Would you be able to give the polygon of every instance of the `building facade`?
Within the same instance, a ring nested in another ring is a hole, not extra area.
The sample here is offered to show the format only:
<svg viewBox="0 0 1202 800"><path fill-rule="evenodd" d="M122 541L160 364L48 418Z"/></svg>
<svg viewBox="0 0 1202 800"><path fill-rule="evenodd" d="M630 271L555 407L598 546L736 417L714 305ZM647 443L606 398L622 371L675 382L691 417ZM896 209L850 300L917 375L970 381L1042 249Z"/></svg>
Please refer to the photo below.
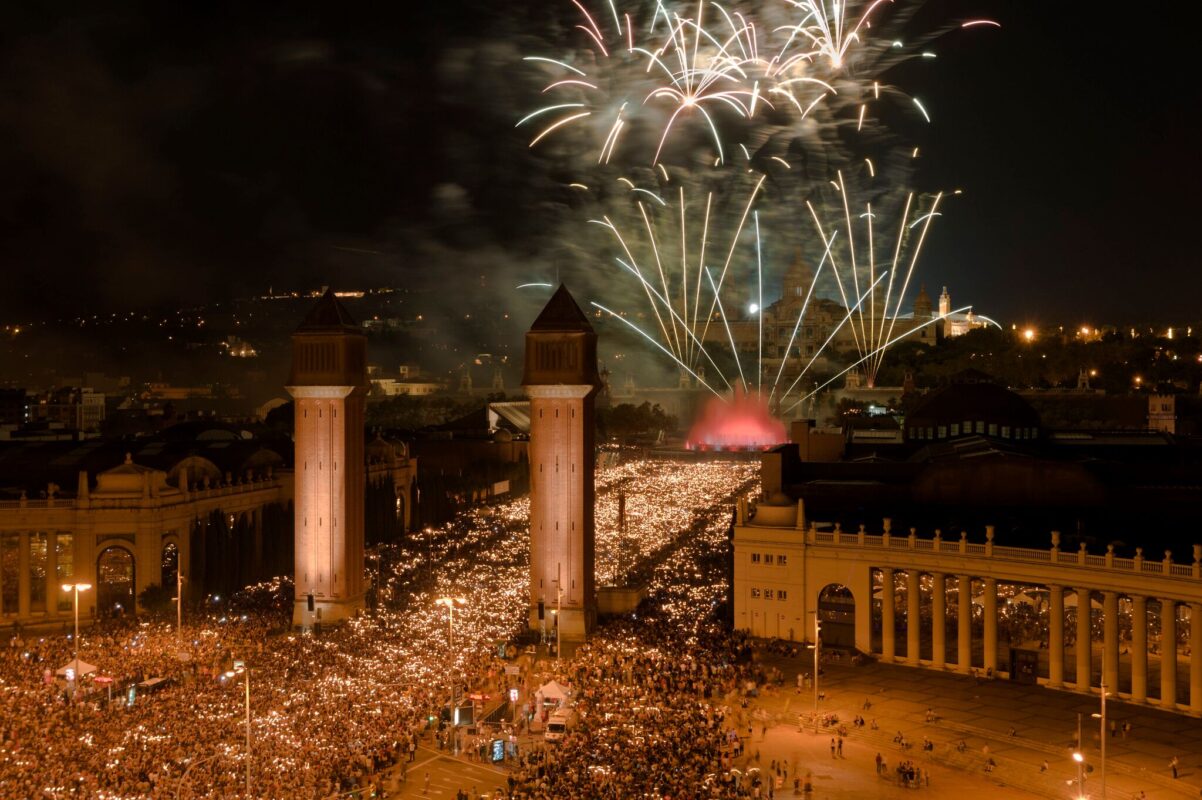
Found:
<svg viewBox="0 0 1202 800"><path fill-rule="evenodd" d="M1129 701L1202 716L1202 545L1192 546L1192 563L1178 563L1167 550L1162 558L1145 558L1140 548L1133 559L1117 557L1110 546L1105 555L1059 550L1060 533L1052 532L1050 549L995 546L991 527L984 543L969 542L963 532L957 540L895 533L886 519L880 533L821 530L807 523L803 504L778 495L762 503L739 502L733 544L734 626L755 636L813 642L818 624L823 646L837 646L877 655L882 661L964 673L974 672L1084 692L1106 690Z"/></svg>

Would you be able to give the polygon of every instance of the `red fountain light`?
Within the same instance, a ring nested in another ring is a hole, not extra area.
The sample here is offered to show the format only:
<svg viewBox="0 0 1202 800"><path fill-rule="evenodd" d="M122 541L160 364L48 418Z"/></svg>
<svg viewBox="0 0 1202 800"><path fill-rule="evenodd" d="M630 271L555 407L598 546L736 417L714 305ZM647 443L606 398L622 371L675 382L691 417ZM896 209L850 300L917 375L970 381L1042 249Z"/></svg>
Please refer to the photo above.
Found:
<svg viewBox="0 0 1202 800"><path fill-rule="evenodd" d="M760 394L746 394L738 390L730 400L715 397L710 398L692 426L686 444L688 450L765 450L787 441L785 428L782 422L772 416L766 399Z"/></svg>

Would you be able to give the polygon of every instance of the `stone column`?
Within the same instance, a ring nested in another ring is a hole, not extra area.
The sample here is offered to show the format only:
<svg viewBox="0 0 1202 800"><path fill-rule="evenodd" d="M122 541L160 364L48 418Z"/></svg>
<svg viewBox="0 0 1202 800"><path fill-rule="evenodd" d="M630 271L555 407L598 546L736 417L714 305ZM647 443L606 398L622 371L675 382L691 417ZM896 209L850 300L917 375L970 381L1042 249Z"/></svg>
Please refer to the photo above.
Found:
<svg viewBox="0 0 1202 800"><path fill-rule="evenodd" d="M48 531L47 536L46 577L45 599L47 617L53 617L58 615L58 604L59 594L61 590L57 572L57 531Z"/></svg>
<svg viewBox="0 0 1202 800"><path fill-rule="evenodd" d="M1161 706L1171 710L1176 708L1177 649L1176 610L1175 612L1176 601L1171 599L1161 599L1161 683L1160 702Z"/></svg>
<svg viewBox="0 0 1202 800"><path fill-rule="evenodd" d="M938 669L944 669L946 660L946 576L942 573L934 573L932 583L932 666Z"/></svg>
<svg viewBox="0 0 1202 800"><path fill-rule="evenodd" d="M891 663L895 657L895 605L894 574L892 568L882 568L882 662Z"/></svg>
<svg viewBox="0 0 1202 800"><path fill-rule="evenodd" d="M916 667L920 661L921 619L920 604L921 594L919 572L912 568L907 571L907 610L906 617L907 639L907 663Z"/></svg>
<svg viewBox="0 0 1202 800"><path fill-rule="evenodd" d="M1190 670L1190 696L1189 700L1191 712L1202 713L1202 603L1190 603L1190 647L1191 651Z"/></svg>
<svg viewBox="0 0 1202 800"><path fill-rule="evenodd" d="M25 619L29 617L30 611L31 578L30 573L30 532L24 531L19 533L18 570L18 618Z"/></svg>
<svg viewBox="0 0 1202 800"><path fill-rule="evenodd" d="M1091 612L1090 590L1078 587L1076 591L1077 595L1076 671L1076 688L1080 691L1089 691L1092 682L1091 673L1092 651L1090 618Z"/></svg>
<svg viewBox="0 0 1202 800"><path fill-rule="evenodd" d="M1147 598L1143 596L1133 596L1132 601L1132 679L1131 694L1133 702L1145 702L1147 698Z"/></svg>
<svg viewBox="0 0 1202 800"><path fill-rule="evenodd" d="M972 612L971 599L971 576L961 574L958 578L958 594L957 601L958 605L957 652L957 671L966 674L970 671L972 665L971 652L971 616Z"/></svg>
<svg viewBox="0 0 1202 800"><path fill-rule="evenodd" d="M1103 605L1104 617L1104 635L1102 667L1103 667L1102 681L1109 691L1114 693L1118 692L1119 659L1118 624L1118 596L1116 592L1106 591L1104 595Z"/></svg>
<svg viewBox="0 0 1202 800"><path fill-rule="evenodd" d="M1064 683L1064 591L1063 587L1056 585L1048 586L1050 606L1049 611L1049 637L1048 641L1049 659L1049 686L1053 688L1060 688Z"/></svg>
<svg viewBox="0 0 1202 800"><path fill-rule="evenodd" d="M995 578L985 578L983 590L984 639L983 643L984 667L996 674L998 649L997 634L998 611L997 606L997 582Z"/></svg>

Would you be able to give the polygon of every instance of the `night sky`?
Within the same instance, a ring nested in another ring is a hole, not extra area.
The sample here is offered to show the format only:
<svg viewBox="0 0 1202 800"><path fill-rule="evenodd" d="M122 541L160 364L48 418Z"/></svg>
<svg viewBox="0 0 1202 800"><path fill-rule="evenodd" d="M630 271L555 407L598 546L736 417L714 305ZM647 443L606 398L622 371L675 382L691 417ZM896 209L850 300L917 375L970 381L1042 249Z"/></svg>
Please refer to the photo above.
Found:
<svg viewBox="0 0 1202 800"><path fill-rule="evenodd" d="M8 4L0 15L0 170L0 254L8 277L0 311L16 320L97 310L183 305L266 289L337 285L429 283L431 276L519 275L523 265L546 262L539 220L548 178L531 176L526 135L512 126L529 108L528 81L516 80L522 53L549 51L546 0L522 4L449 0L426 4L126 3L104 1L74 4ZM963 189L932 233L920 278L934 293L946 282L961 301L1004 321L1057 323L1196 320L1195 195L1202 179L1197 137L1200 107L1188 25L1161 19L1124 20L1069 2L929 2L922 13L943 23L986 15L1004 28L947 36L935 46L939 59L904 65L895 77L929 107L934 125L905 132L923 148L918 186Z"/></svg>

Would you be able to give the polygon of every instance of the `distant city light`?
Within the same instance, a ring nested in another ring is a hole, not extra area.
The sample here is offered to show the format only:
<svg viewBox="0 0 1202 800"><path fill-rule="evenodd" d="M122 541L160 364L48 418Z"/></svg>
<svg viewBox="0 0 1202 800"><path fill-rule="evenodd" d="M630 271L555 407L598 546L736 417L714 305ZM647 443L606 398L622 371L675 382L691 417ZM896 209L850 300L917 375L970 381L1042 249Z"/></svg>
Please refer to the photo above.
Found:
<svg viewBox="0 0 1202 800"><path fill-rule="evenodd" d="M1035 340L1036 333L1034 329L1029 327L1024 329L1022 333L1023 338L1028 342Z"/></svg>

